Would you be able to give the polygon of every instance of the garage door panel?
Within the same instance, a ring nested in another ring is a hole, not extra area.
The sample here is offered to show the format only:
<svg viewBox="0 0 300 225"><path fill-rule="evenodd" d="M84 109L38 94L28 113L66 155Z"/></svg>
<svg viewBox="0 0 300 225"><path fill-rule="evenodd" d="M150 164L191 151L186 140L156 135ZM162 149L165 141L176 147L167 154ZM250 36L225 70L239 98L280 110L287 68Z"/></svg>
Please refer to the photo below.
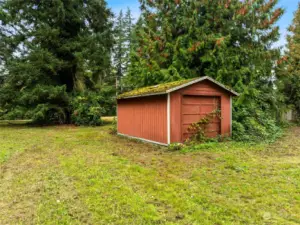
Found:
<svg viewBox="0 0 300 225"><path fill-rule="evenodd" d="M188 128L194 123L198 122L208 114L220 108L220 98L215 96L183 96L182 103L182 135L183 141L192 136L193 134ZM214 117L206 127L205 130L205 135L208 137L215 137L220 134L221 128L221 121L219 117Z"/></svg>
<svg viewBox="0 0 300 225"><path fill-rule="evenodd" d="M193 123L198 122L201 118L199 114L197 116L197 114L195 115L183 115L182 117L182 121L183 125L187 124L189 125Z"/></svg>
<svg viewBox="0 0 300 225"><path fill-rule="evenodd" d="M207 114L190 114L188 115L182 115L182 124L185 125L185 124L192 125L190 124L198 122L202 119L205 118Z"/></svg>
<svg viewBox="0 0 300 225"><path fill-rule="evenodd" d="M190 134L183 133L182 137L184 139L182 140L187 140L190 136Z"/></svg>
<svg viewBox="0 0 300 225"><path fill-rule="evenodd" d="M201 106L200 112L203 113L209 114L210 113L214 111L215 109L216 111L216 105L215 104L211 105L213 104L209 105L201 105L200 108Z"/></svg>
<svg viewBox="0 0 300 225"><path fill-rule="evenodd" d="M190 125L184 125L182 126L183 130L183 133L188 133L192 134L192 133L189 129Z"/></svg>
<svg viewBox="0 0 300 225"><path fill-rule="evenodd" d="M199 97L202 98L200 104L215 104L216 98L218 97L203 96L184 96L183 101L182 103L185 104L199 104Z"/></svg>
<svg viewBox="0 0 300 225"><path fill-rule="evenodd" d="M216 116L217 117L215 117L211 119L211 123L216 123L220 124L220 118Z"/></svg>
<svg viewBox="0 0 300 225"><path fill-rule="evenodd" d="M213 138L217 137L220 133L215 131L211 132L206 132L206 136L209 138Z"/></svg>
<svg viewBox="0 0 300 225"><path fill-rule="evenodd" d="M183 105L182 109L182 113L185 114L199 114L200 110L200 106L198 105Z"/></svg>
<svg viewBox="0 0 300 225"><path fill-rule="evenodd" d="M208 124L206 127L206 132L220 132L220 124L218 123L211 123L212 124ZM184 133L188 133L192 134L193 132L188 129L192 126L189 124L185 124L182 126L183 132Z"/></svg>
<svg viewBox="0 0 300 225"><path fill-rule="evenodd" d="M220 131L220 124L218 123L211 123L207 125L206 130L209 131Z"/></svg>

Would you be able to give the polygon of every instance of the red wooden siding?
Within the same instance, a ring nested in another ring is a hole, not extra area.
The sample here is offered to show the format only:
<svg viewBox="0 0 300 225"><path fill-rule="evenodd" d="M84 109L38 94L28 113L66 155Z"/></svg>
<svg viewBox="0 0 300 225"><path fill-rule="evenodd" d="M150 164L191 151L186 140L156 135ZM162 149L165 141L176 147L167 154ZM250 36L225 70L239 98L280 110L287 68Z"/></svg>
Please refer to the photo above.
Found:
<svg viewBox="0 0 300 225"><path fill-rule="evenodd" d="M161 96L141 97L140 98L122 99L118 100L118 108L117 112L118 120L118 132L121 134L153 141L167 144L167 95L159 95Z"/></svg>
<svg viewBox="0 0 300 225"><path fill-rule="evenodd" d="M212 106L212 104L205 106L206 102L209 104L214 99L218 98L221 105L221 113L222 121L214 121L214 124L210 125L210 130L216 129L215 135L219 133L223 135L230 135L231 125L231 121L230 115L231 111L230 100L230 95L227 91L215 84L207 80L197 83L171 93L170 99L171 99L170 103L171 111L170 119L171 125L171 142L181 142L185 140L189 135L186 131L187 126L192 122L197 122L196 120L201 119L201 115L191 115L187 116L187 111L192 114L198 111L200 109L196 107L187 108L189 103L194 103L199 106L200 104L203 112L211 112L216 106ZM220 128L220 130L216 130L218 125ZM209 136L214 136L212 132ZM221 123L220 127L218 123Z"/></svg>

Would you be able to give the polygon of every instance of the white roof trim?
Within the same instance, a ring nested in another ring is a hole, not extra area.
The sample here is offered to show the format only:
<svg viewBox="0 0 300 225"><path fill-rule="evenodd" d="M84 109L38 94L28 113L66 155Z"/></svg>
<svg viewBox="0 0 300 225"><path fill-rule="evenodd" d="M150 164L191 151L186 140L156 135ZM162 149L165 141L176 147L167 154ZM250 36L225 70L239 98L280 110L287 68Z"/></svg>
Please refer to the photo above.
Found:
<svg viewBox="0 0 300 225"><path fill-rule="evenodd" d="M229 89L222 84L218 82L210 77L206 76L205 76L203 77L202 77L198 79L192 80L192 81L176 87L170 89L165 92L168 93L173 92L175 91L191 85L199 82L205 80L209 80L219 86L233 94L237 96L239 96L239 94L238 93L234 91Z"/></svg>

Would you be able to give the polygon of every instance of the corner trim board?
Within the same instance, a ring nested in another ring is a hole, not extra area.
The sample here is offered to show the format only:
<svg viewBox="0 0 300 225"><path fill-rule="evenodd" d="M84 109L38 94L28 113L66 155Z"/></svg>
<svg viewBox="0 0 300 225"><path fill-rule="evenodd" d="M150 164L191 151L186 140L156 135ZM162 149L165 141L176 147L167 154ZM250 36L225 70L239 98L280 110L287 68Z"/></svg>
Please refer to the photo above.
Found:
<svg viewBox="0 0 300 225"><path fill-rule="evenodd" d="M170 135L171 131L170 116L170 93L168 93L167 98L167 143L170 144L171 140L171 133Z"/></svg>

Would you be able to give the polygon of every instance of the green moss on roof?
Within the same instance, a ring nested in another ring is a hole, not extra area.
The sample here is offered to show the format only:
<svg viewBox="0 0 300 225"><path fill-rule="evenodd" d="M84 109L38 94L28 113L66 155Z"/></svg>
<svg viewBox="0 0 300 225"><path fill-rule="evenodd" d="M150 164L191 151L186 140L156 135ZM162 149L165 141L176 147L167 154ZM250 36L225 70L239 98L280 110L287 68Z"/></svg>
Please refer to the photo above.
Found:
<svg viewBox="0 0 300 225"><path fill-rule="evenodd" d="M168 90L176 87L187 83L200 78L194 78L192 79L182 80L166 83L150 86L137 89L127 92L124 93L119 95L118 98L119 99L136 96L142 96L150 94L166 93L167 91Z"/></svg>

